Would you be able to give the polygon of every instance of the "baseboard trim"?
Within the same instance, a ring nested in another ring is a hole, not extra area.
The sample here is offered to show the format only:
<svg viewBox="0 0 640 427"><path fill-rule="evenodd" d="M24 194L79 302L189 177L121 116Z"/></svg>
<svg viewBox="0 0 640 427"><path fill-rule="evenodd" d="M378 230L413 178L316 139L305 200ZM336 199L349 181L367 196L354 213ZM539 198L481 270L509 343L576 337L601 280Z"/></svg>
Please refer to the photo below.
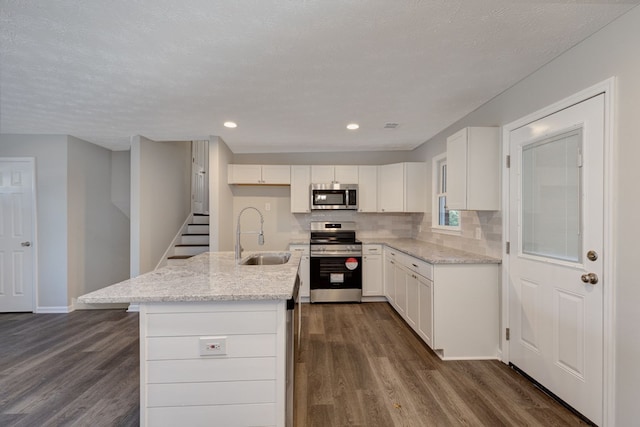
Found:
<svg viewBox="0 0 640 427"><path fill-rule="evenodd" d="M73 306L38 306L36 309L36 313L39 314L52 314L69 313L74 311L75 310Z"/></svg>
<svg viewBox="0 0 640 427"><path fill-rule="evenodd" d="M139 303L130 303L128 307L127 312L138 312L140 311L140 307Z"/></svg>

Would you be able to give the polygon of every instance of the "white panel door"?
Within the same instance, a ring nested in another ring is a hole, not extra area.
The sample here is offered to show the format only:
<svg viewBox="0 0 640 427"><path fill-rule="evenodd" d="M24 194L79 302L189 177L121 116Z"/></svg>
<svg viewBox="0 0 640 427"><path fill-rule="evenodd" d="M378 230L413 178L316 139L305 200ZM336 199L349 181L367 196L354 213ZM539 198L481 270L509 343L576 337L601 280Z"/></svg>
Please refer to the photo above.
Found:
<svg viewBox="0 0 640 427"><path fill-rule="evenodd" d="M208 193L208 180L207 176L208 162L208 141L192 141L192 213L205 214L209 212Z"/></svg>
<svg viewBox="0 0 640 427"><path fill-rule="evenodd" d="M34 163L30 160L14 160L5 158L0 160L0 312L34 312L34 256L33 233L33 197Z"/></svg>
<svg viewBox="0 0 640 427"><path fill-rule="evenodd" d="M604 95L599 95L510 132L511 167L509 179L510 191L510 215L509 234L511 243L509 289L510 362L519 368L599 426L602 422L603 400L603 285L603 215Z"/></svg>

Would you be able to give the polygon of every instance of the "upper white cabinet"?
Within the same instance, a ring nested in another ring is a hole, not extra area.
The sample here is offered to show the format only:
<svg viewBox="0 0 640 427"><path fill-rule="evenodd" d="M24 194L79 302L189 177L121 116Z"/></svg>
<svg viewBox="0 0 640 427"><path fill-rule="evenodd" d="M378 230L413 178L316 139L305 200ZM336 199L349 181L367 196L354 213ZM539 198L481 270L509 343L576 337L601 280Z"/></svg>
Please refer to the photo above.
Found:
<svg viewBox="0 0 640 427"><path fill-rule="evenodd" d="M426 167L425 163L419 162L414 163L401 163L379 166L378 169L378 199L377 203L379 212L425 212L426 208Z"/></svg>
<svg viewBox="0 0 640 427"><path fill-rule="evenodd" d="M352 165L338 165L334 166L330 165L313 165L311 168L311 183L331 183L354 184L358 184L358 166Z"/></svg>
<svg viewBox="0 0 640 427"><path fill-rule="evenodd" d="M500 210L500 160L499 127L469 127L463 129L447 138L447 208L454 210Z"/></svg>
<svg viewBox="0 0 640 427"><path fill-rule="evenodd" d="M378 185L377 180L378 170L378 166L358 166L358 212L378 212L377 199Z"/></svg>
<svg viewBox="0 0 640 427"><path fill-rule="evenodd" d="M291 173L289 165L256 165L230 164L228 167L228 184L260 184L283 185L289 185Z"/></svg>
<svg viewBox="0 0 640 427"><path fill-rule="evenodd" d="M292 213L306 213L310 212L310 194L311 174L311 170L310 166L304 165L292 165L290 174L291 192L290 200Z"/></svg>

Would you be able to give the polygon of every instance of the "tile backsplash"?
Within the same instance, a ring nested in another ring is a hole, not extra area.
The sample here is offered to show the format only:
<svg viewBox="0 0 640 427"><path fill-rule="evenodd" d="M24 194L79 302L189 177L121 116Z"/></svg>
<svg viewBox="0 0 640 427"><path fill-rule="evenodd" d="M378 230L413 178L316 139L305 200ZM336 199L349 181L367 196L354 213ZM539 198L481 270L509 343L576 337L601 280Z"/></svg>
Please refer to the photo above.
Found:
<svg viewBox="0 0 640 427"><path fill-rule="evenodd" d="M447 234L431 230L431 214L425 214L421 222L416 229L416 233L412 236L419 240L466 251L478 254L501 258L502 254L502 219L501 212L497 211L461 211L462 232L458 235ZM476 239L476 230L479 229L480 239ZM421 231L417 231L421 225Z"/></svg>
<svg viewBox="0 0 640 427"><path fill-rule="evenodd" d="M474 253L500 258L502 241L502 220L500 212L487 212L461 211L461 218L463 227L460 235L452 235L435 232L431 230L431 214L420 214L360 213L352 211L320 211L307 214L291 214L291 240L307 241L309 237L310 221L353 221L357 223L357 237L362 238L413 238L423 241L454 248ZM480 239L476 239L476 228L480 233Z"/></svg>

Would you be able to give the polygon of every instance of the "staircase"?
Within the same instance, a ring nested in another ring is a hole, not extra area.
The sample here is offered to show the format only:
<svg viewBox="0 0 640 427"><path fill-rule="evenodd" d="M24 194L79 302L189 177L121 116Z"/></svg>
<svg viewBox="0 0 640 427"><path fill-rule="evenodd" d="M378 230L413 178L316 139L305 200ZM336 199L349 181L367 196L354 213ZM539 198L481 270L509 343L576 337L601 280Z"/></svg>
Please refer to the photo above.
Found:
<svg viewBox="0 0 640 427"><path fill-rule="evenodd" d="M181 265L189 258L198 254L209 251L209 215L203 214L194 214L192 223L187 225L186 232L181 236L180 243L176 244L174 248L174 255L167 257L167 265Z"/></svg>

